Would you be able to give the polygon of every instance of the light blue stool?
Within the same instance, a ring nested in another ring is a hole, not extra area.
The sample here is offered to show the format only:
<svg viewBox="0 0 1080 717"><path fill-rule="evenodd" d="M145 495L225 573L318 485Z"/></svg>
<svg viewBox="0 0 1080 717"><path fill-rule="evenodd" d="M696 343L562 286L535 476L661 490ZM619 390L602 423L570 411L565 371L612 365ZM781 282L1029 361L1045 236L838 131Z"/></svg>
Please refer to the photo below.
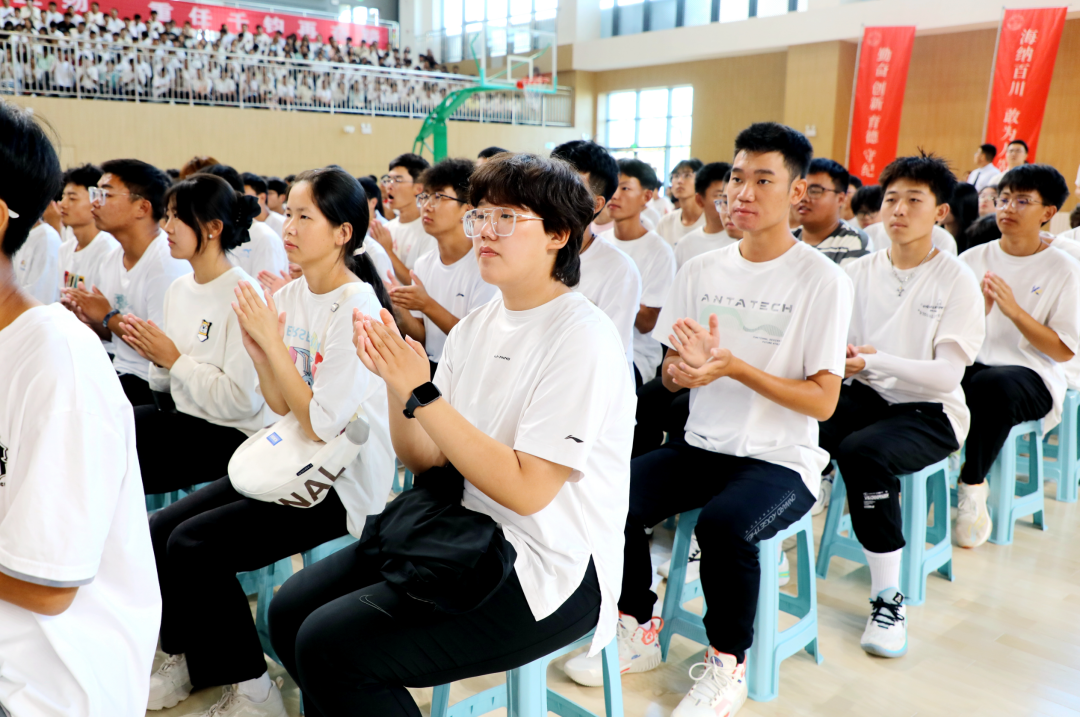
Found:
<svg viewBox="0 0 1080 717"><path fill-rule="evenodd" d="M1064 399L1064 409L1061 423L1048 433L1043 443L1044 461L1044 480L1057 482L1056 499L1061 502L1078 502L1078 480L1080 480L1080 459L1078 459L1078 432L1080 428L1078 417L1080 410L1080 393L1069 388ZM1026 459L1020 457L1017 470L1024 473L1026 466L1020 465ZM1058 441L1056 445L1049 443L1049 437L1056 434ZM1055 461L1045 460L1051 458Z"/></svg>
<svg viewBox="0 0 1080 717"><path fill-rule="evenodd" d="M494 687L472 696L453 705L449 705L450 685L435 686L432 699L431 717L476 717L501 708L507 708L507 717L547 717L549 712L564 717L597 717L593 713L547 687L547 667L552 660L591 643L594 631L571 644L533 662L507 672L505 685ZM621 678L617 642L614 638L602 653L606 717L623 717Z"/></svg>
<svg viewBox="0 0 1080 717"><path fill-rule="evenodd" d="M1033 521L1042 531L1047 529L1044 516L1044 493L1043 488L1044 472L1042 425L1040 420L1022 422L1012 428L1000 453L992 465L987 477L990 487L988 506L993 525L989 540L995 544L1006 545L1013 543L1015 522L1022 517L1033 516ZM1017 446L1018 440L1027 441L1027 474L1029 478L1027 484L1017 482L1018 454Z"/></svg>
<svg viewBox="0 0 1080 717"><path fill-rule="evenodd" d="M392 490L395 493L401 493L412 489L413 485L413 473L406 468L404 472L404 486L402 486L398 473L397 467L401 462L395 461L394 480Z"/></svg>
<svg viewBox="0 0 1080 717"><path fill-rule="evenodd" d="M949 580L953 580L948 460L944 459L913 474L899 476L901 496L902 528L906 545L903 549L899 590L905 597L905 604L920 605L925 602L927 577L936 570ZM850 513L844 513L846 486L837 467L817 561L817 576L826 579L831 558L838 557L866 564L865 553L852 528ZM934 506L934 525L928 526L927 521L930 504Z"/></svg>
<svg viewBox="0 0 1080 717"><path fill-rule="evenodd" d="M779 694L779 663L805 648L819 664L824 660L817 645L818 632L816 583L813 571L814 555L812 517L808 514L776 535L758 543L761 579L754 629L754 641L747 654L748 696L757 701L770 701ZM709 644L702 618L707 608L703 601L702 615L684 609L683 604L703 595L700 580L687 584L685 580L691 533L699 520L700 508L680 514L672 551L672 558L662 613L664 625L659 637L663 658L666 662L672 636L679 634L701 644ZM777 561L783 540L794 535L798 535L798 596L792 596L780 591ZM779 630L779 614L781 610L800 618L797 623L784 630Z"/></svg>

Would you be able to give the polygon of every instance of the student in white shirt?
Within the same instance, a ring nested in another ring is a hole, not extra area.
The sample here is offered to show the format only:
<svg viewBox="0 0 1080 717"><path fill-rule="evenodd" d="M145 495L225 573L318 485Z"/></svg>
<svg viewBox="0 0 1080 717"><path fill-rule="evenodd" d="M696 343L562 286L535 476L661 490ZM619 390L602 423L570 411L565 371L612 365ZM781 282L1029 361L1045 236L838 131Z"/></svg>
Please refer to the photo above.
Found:
<svg viewBox="0 0 1080 717"><path fill-rule="evenodd" d="M620 638L623 673L650 670L660 664L659 629L653 618L652 568L645 529L678 512L702 507L696 533L703 552L699 571L709 609L704 618L709 644L702 669L691 671L696 683L673 712L673 717L734 715L747 697L745 654L752 642L760 579L758 544L805 515L814 503L828 454L818 447L818 421L830 418L836 406L844 373L845 343L852 305L852 284L842 270L820 253L794 238L788 226L788 207L801 201L813 147L801 133L776 123L756 123L738 135L727 194L734 222L746 233L740 242L691 259L679 272L653 334L669 346L662 374L668 389L691 388L690 414L684 436L674 436L663 447L633 460L630 503L625 536ZM600 664L575 658L566 663L566 672L577 681L596 685ZM672 476L693 476L672 486Z"/></svg>
<svg viewBox="0 0 1080 717"><path fill-rule="evenodd" d="M242 268L249 276L258 277L264 271L279 275L290 267L286 254L284 243L279 235L264 222L254 222L249 230L250 240L236 247L229 252L229 257L233 264ZM245 193L245 185L238 171L227 165L217 164L200 170L200 172L216 175L224 179L238 192Z"/></svg>
<svg viewBox="0 0 1080 717"><path fill-rule="evenodd" d="M70 715L136 717L144 715L148 671L153 659L160 608L137 460L131 409L99 343L68 311L57 305L43 306L19 288L11 262L34 222L62 185L58 159L44 131L26 114L8 103L0 106L0 305L0 442L0 714L16 717L66 717Z"/></svg>
<svg viewBox="0 0 1080 717"><path fill-rule="evenodd" d="M688 233L703 226L705 222L703 208L695 202L695 181L696 173L704 164L695 158L680 161L673 169L670 177L672 196L679 201L679 208L664 214L654 230L673 247ZM663 186L657 181L654 186Z"/></svg>
<svg viewBox="0 0 1080 717"><path fill-rule="evenodd" d="M1040 228L1050 221L1070 195L1063 176L1049 165L1024 165L1005 173L998 186L997 222L1002 238L970 249L960 256L980 280L985 301L986 339L973 365L967 369L962 383L972 418L966 445L966 461L961 469L955 534L959 546L974 548L987 541L993 526L986 506L989 493L985 478L1013 426L1024 421L1041 419L1044 433L1059 423L1067 385L1063 366L1075 356L1080 338L1080 265L1068 255L1046 244L1040 237Z"/></svg>
<svg viewBox="0 0 1080 717"><path fill-rule="evenodd" d="M124 331L120 324L127 313L160 325L164 322L163 307L165 294L174 280L192 271L190 265L170 256L167 236L160 229L158 223L164 214L163 194L172 183L167 175L151 165L130 158L104 162L98 187L91 191L92 211L97 228L112 235L120 243L120 250L113 252L104 264L101 284L64 290L79 317L103 339L112 339L115 353L113 363L125 392L133 406L153 404L154 400L148 381L150 363L123 340Z"/></svg>
<svg viewBox="0 0 1080 717"><path fill-rule="evenodd" d="M258 374L259 389L270 410L281 416L293 412L309 438L328 442L343 431L358 408L362 408L372 431L355 462L346 468L322 501L304 510L242 497L225 476L151 516L151 530L163 595L161 648L172 657L152 676L150 709L170 708L195 689L226 684L222 700L200 716L286 717L280 693L270 679L250 609L236 578L236 572L256 569L345 535L359 536L369 514L380 513L390 492L394 463L389 431L384 381L360 367L352 342L352 311L372 313L391 303L367 256L357 254L368 219L365 197L357 181L337 166L302 172L290 189L285 237L291 260L303 267L303 274L265 302L253 283L241 282L234 290L233 310L239 320L243 342Z"/></svg>
<svg viewBox="0 0 1080 717"><path fill-rule="evenodd" d="M386 225L372 224L370 228L371 235L386 249L393 263L395 276L404 286L412 283L409 273L419 258L436 247L436 240L426 232L420 219L420 210L416 203L416 197L425 189L419 180L420 176L431 165L419 155L408 153L395 158L390 164L388 173L381 178L381 185L386 194L385 201L390 209L399 214Z"/></svg>
<svg viewBox="0 0 1080 717"><path fill-rule="evenodd" d="M695 202L702 207L705 225L686 234L675 247L676 267L680 268L690 259L696 256L731 244L736 241L726 234L723 221L719 212L719 204L725 196L725 187L731 165L725 162L708 163L698 170L695 180Z"/></svg>
<svg viewBox="0 0 1080 717"><path fill-rule="evenodd" d="M256 221L264 223L272 229L281 238L285 220L284 215L270 211L268 204L268 183L260 176L250 172L245 172L240 175L244 186L244 193L256 197L260 207L260 213Z"/></svg>
<svg viewBox="0 0 1080 717"><path fill-rule="evenodd" d="M51 225L40 219L18 252L11 258L17 279L24 290L42 304L48 304L57 301L60 297L57 282L60 246L62 242L59 234Z"/></svg>
<svg viewBox="0 0 1080 717"><path fill-rule="evenodd" d="M105 262L108 256L119 247L119 243L109 234L98 229L93 216L88 188L96 188L102 174L101 168L89 164L66 170L63 178L64 186L59 206L62 222L69 231L71 238L61 244L59 255L59 286L63 288L78 288L80 284L88 287L101 284Z"/></svg>
<svg viewBox="0 0 1080 717"><path fill-rule="evenodd" d="M851 210L859 227L865 231L870 226L881 222L882 188L878 185L865 185L857 190L852 197L850 203Z"/></svg>
<svg viewBox="0 0 1080 717"><path fill-rule="evenodd" d="M411 273L412 285L403 286L395 280L392 273L388 276L391 299L397 311L397 321L402 332L423 344L432 365L431 376L435 374L447 336L453 327L474 310L496 297L497 289L482 279L472 239L465 235L462 218L473 207L469 201L469 182L474 169L473 161L466 159L446 159L425 171L420 179L426 191L417 197L425 230L438 241L437 249L422 256Z"/></svg>
<svg viewBox="0 0 1080 717"><path fill-rule="evenodd" d="M287 199L288 189L288 183L277 177L266 177L267 189L266 204L271 213L278 214L284 219L285 203Z"/></svg>
<svg viewBox="0 0 1080 717"><path fill-rule="evenodd" d="M977 167L968 174L967 183L973 185L978 192L989 186L992 180L999 175L999 171L992 163L997 155L997 146L987 143L981 145L976 151L974 157Z"/></svg>
<svg viewBox="0 0 1080 717"><path fill-rule="evenodd" d="M853 529L865 552L871 575L871 613L860 641L865 652L884 657L901 657L908 650L905 596L899 592L902 550L905 546L898 475L913 473L946 458L963 443L971 419L960 384L966 368L972 364L985 338L984 305L977 281L967 265L933 245L932 228L949 212L949 201L956 181L946 163L935 156L902 157L889 164L880 176L882 221L891 239L891 247L851 262L844 268L854 283L855 299L848 340L845 376L855 380L842 387L838 407L830 419L820 424L820 444L837 462L848 487Z"/></svg>
<svg viewBox="0 0 1080 717"><path fill-rule="evenodd" d="M851 178L847 170L837 162L824 158L814 158L809 169L807 192L797 207L798 216L801 226L794 231L794 237L822 252L837 264L842 265L869 253L869 240L865 232L848 224L842 217L842 212L847 203L847 192Z"/></svg>
<svg viewBox="0 0 1080 717"><path fill-rule="evenodd" d="M369 227L363 246L377 268L380 278L387 277L395 270L389 253L377 240L373 238ZM389 222L381 215L382 195L379 185L372 177L366 176L357 178L366 193L369 207L369 212L373 222L385 225Z"/></svg>
<svg viewBox="0 0 1080 717"><path fill-rule="evenodd" d="M513 550L514 568L480 608L455 615L396 591L364 551L349 547L310 567L282 587L272 604L270 622L275 650L317 714L413 717L419 712L404 685L436 684L521 666L595 630L590 652L597 653L614 638L623 518L625 514L634 395L628 372L611 370L624 355L615 327L599 309L569 287L577 281L581 238L595 210L591 195L569 164L525 154L503 154L488 161L474 174L469 193L478 208L465 216L465 228L476 246L483 278L500 289L501 296L467 316L451 331L433 384L423 345L398 334L388 311L379 318L356 312L355 338L363 365L385 378L396 455L423 481L428 472L441 488L457 485L448 500L494 519ZM435 643L452 646L449 651L428 649Z"/></svg>

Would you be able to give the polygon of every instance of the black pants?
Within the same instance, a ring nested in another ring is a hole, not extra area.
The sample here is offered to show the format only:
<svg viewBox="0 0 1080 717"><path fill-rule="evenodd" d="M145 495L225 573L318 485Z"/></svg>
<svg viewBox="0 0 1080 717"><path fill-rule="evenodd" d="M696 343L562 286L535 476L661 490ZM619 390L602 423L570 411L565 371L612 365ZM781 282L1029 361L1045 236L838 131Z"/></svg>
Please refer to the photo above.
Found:
<svg viewBox="0 0 1080 717"><path fill-rule="evenodd" d="M702 550L701 571L702 587L709 606L704 621L710 644L722 652L733 655L741 662L752 642L760 580L757 542L772 537L805 515L816 501L796 471L756 459L730 456L692 447L679 435L657 450L632 460L629 511L625 530L624 569L620 609L643 623L650 619L657 596L651 591L652 571L648 539L644 530L679 512L703 508L695 531ZM691 477L673 488L673 476Z"/></svg>
<svg viewBox="0 0 1080 717"><path fill-rule="evenodd" d="M120 374L119 379L126 396L133 407L144 405L155 405L153 394L148 382L133 374Z"/></svg>
<svg viewBox="0 0 1080 717"><path fill-rule="evenodd" d="M976 363L966 369L962 384L971 414L971 423L965 447L965 462L959 478L966 484L975 485L983 482L1012 428L1020 423L1045 417L1053 409L1053 399L1041 377L1034 370L1019 366L990 366Z"/></svg>
<svg viewBox="0 0 1080 717"><path fill-rule="evenodd" d="M668 433L669 437L683 436L689 413L689 389L681 389L675 392L668 391L659 377L642 384L637 390L636 422L632 454L633 459L658 448L662 445L664 433Z"/></svg>
<svg viewBox="0 0 1080 717"><path fill-rule="evenodd" d="M228 473L228 462L236 449L247 438L243 432L234 428L220 426L182 412L172 413L158 410L155 405L141 405L134 409L138 452L145 494L164 493L215 480Z"/></svg>
<svg viewBox="0 0 1080 717"><path fill-rule="evenodd" d="M255 570L347 534L345 509L332 489L318 505L305 510L245 498L235 491L226 476L150 516L150 528L162 596L161 649L169 654L186 654L193 685L197 688L229 684L259 677L267 669L247 598L235 574Z"/></svg>
<svg viewBox="0 0 1080 717"><path fill-rule="evenodd" d="M354 546L338 552L293 576L279 591L270 608L271 637L276 653L302 690L307 717L339 716L420 717L421 713L405 687L427 687L519 667L573 642L593 629L599 620L600 589L592 562L579 588L555 613L540 621L534 619L515 572L481 608L462 614L452 615L402 594L383 579L377 563Z"/></svg>
<svg viewBox="0 0 1080 717"><path fill-rule="evenodd" d="M848 491L848 503L854 531L864 547L874 553L891 552L905 547L900 499L900 480L895 476L913 473L945 458L959 447L950 421L939 403L905 403L890 405L871 387L857 381L842 387L837 407L830 420L820 423L820 444L838 464Z"/></svg>

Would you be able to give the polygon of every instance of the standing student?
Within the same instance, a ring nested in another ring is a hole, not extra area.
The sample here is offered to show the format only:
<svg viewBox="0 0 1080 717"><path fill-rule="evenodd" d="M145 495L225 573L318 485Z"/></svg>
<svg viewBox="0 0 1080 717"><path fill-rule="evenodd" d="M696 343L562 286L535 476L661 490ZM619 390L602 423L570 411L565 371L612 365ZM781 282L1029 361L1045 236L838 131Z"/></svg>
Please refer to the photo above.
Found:
<svg viewBox="0 0 1080 717"><path fill-rule="evenodd" d="M970 172L967 178L967 183L975 187L977 192L981 192L985 187L989 186L991 182L999 173L997 169L992 163L997 154L997 146L987 143L981 145L976 151L974 157L976 168Z"/></svg>
<svg viewBox="0 0 1080 717"><path fill-rule="evenodd" d="M244 188L243 193L256 197L259 203L260 213L256 221L264 223L272 229L278 237L282 236L285 219L283 215L270 211L268 204L268 197L269 191L267 182L259 175L249 172L245 172L240 175Z"/></svg>
<svg viewBox="0 0 1080 717"><path fill-rule="evenodd" d="M955 180L945 161L926 155L899 158L887 166L880 177L882 221L892 242L890 247L849 263L845 268L854 283L855 299L848 339L845 377L855 380L843 386L835 413L820 425L820 443L837 463L849 490L852 525L871 569L870 613L860 644L868 653L884 657L901 657L908 650L905 596L899 592L902 553L904 546L898 475L911 474L946 458L963 444L971 418L960 383L966 368L972 364L985 338L984 306L977 280L965 263L933 246L933 227L947 215Z"/></svg>
<svg viewBox="0 0 1080 717"><path fill-rule="evenodd" d="M388 173L381 178L381 183L386 195L386 203L399 214L384 227L371 225L372 236L387 250L394 265L395 274L401 283L407 285L412 282L409 273L419 258L436 247L436 239L425 232L416 198L424 189L418 178L430 165L426 160L416 154L406 153L391 161Z"/></svg>
<svg viewBox="0 0 1080 717"><path fill-rule="evenodd" d="M1050 221L1070 195L1062 174L1048 165L1026 165L1007 171L998 184L997 219L1002 238L970 249L960 256L980 280L985 302L986 339L973 365L966 370L962 385L973 418L966 444L966 461L961 469L955 534L959 546L974 548L987 541L993 526L986 506L989 493L985 478L1013 426L1025 421L1041 419L1044 433L1059 423L1066 387L1063 365L1074 357L1080 337L1080 263L1044 242L1040 237L1040 228Z"/></svg>
<svg viewBox="0 0 1080 717"><path fill-rule="evenodd" d="M247 231L259 209L257 200L240 195L220 177L199 173L170 187L166 195L166 232L172 257L189 262L194 272L175 280L164 298L164 320L160 326L128 314L122 323L123 340L151 363L149 382L157 403L135 408L137 444L145 494L164 493L215 480L227 473L229 459L245 438L264 427L264 400L258 392L255 368L243 346L241 331L231 304L235 287L242 281L254 284L254 279L228 261L227 252L247 240Z"/></svg>
<svg viewBox="0 0 1080 717"><path fill-rule="evenodd" d="M492 517L513 549L513 570L479 609L454 615L392 588L380 571L383 559L349 547L304 570L284 585L270 607L273 647L302 689L307 716L346 715L381 717L421 716L405 686L428 686L520 667L595 630L590 652L597 653L615 636L622 521L625 515L634 395L629 374L611 369L621 361L622 347L610 319L571 286L577 282L579 246L595 208L591 196L573 169L563 162L517 153L496 157L478 169L471 182L470 198L478 204L464 219L486 281L498 287L502 295L462 320L448 338L434 383L428 383L428 362L422 345L398 334L387 311L380 321L358 312L354 336L362 362L385 378L396 455L423 481L429 470L441 486L457 480L457 501L466 509Z"/></svg>
<svg viewBox="0 0 1080 717"><path fill-rule="evenodd" d="M226 684L222 700L201 716L285 717L278 687L271 682L248 602L236 578L236 572L254 570L347 534L359 536L368 515L381 512L391 488L393 462L383 381L359 367L352 343L351 311L375 312L391 303L367 256L357 255L368 220L366 198L356 180L338 167L302 172L290 188L285 238L291 260L303 268L303 275L264 302L252 284L244 282L234 289L233 309L239 320L243 342L258 374L259 386L269 408L279 416L293 412L308 439L330 441L344 430L359 406L365 414L372 432L355 462L346 468L322 501L305 510L241 497L225 476L151 516L151 531L163 598L160 648L171 656L152 677L149 709L169 708L188 696L192 690Z"/></svg>
<svg viewBox="0 0 1080 717"><path fill-rule="evenodd" d="M816 248L837 264L842 265L869 253L869 239L864 231L853 228L843 221L842 212L845 205L850 178L848 171L840 164L830 159L814 158L810 165L807 190L796 208L801 226L794 231L794 236L808 245Z"/></svg>
<svg viewBox="0 0 1080 717"><path fill-rule="evenodd" d="M745 232L742 241L691 259L680 271L653 334L669 346L662 374L668 390L691 388L690 414L684 436L673 436L665 446L632 461L630 505L626 526L619 640L623 673L650 670L661 662L651 587L653 572L645 529L676 513L703 508L695 531L702 549L700 576L709 609L704 618L709 644L701 671L694 670L695 683L672 716L734 715L747 697L745 654L752 642L760 579L758 544L799 519L812 507L828 454L818 447L818 421L828 419L835 409L844 372L845 341L851 312L852 281L831 260L793 237L787 224L788 208L802 199L813 147L801 133L776 123L756 123L738 135L727 194L735 223ZM566 673L583 684L599 684L600 662L578 657L567 662ZM675 475L690 477L673 490L670 479ZM707 316L707 328L696 320Z"/></svg>
<svg viewBox="0 0 1080 717"><path fill-rule="evenodd" d="M995 187L1000 192L1000 183L1007 172L1011 170L1026 165L1029 152L1028 144L1023 139L1014 139L1007 145L1005 157L1006 161L1006 167L1004 171L998 173L989 180L989 185Z"/></svg>
<svg viewBox="0 0 1080 717"><path fill-rule="evenodd" d="M693 257L734 243L735 240L727 236L719 211L719 204L723 196L730 165L724 161L704 165L696 174L694 201L702 207L705 220L704 226L694 230L683 237L675 248L675 256L677 269Z"/></svg>
<svg viewBox="0 0 1080 717"><path fill-rule="evenodd" d="M113 363L125 392L133 406L153 404L154 400L148 384L150 362L124 341L123 319L128 313L162 326L164 297L172 281L192 271L190 265L171 256L167 237L158 224L164 213L163 195L171 183L166 175L155 167L135 159L118 159L103 163L98 187L90 191L92 211L97 228L112 235L121 246L106 259L101 284L65 290L79 317L103 339L113 339L114 356Z"/></svg>
<svg viewBox="0 0 1080 717"><path fill-rule="evenodd" d="M695 199L695 181L696 173L704 165L696 157L678 162L671 172L671 194L678 202L678 208L663 215L654 230L673 247L688 233L703 226L705 222L705 218L702 207L698 205ZM656 180L646 189L662 186Z"/></svg>
<svg viewBox="0 0 1080 717"><path fill-rule="evenodd" d="M263 270L277 275L290 268L282 237L264 222L257 222L252 224L249 230L249 241L239 245L231 250L228 255L233 264L242 268L249 276L258 277ZM237 192L246 193L245 185L239 173L233 168L227 165L217 164L200 170L200 172L221 177Z"/></svg>
<svg viewBox="0 0 1080 717"><path fill-rule="evenodd" d="M411 273L412 284L404 287L389 274L391 300L398 311L400 330L424 346L431 364L431 375L434 376L448 333L467 315L495 297L498 289L482 280L472 241L464 232L463 218L473 207L469 200L469 182L474 169L473 161L465 159L447 159L426 170L419 179L426 190L416 198L421 208L424 228L437 242L437 250L429 252L420 258Z"/></svg>
<svg viewBox="0 0 1080 717"><path fill-rule="evenodd" d="M139 717L144 714L148 669L152 663L160 609L140 481L131 408L99 343L68 311L57 305L42 306L19 288L11 262L37 218L62 186L58 159L44 131L21 108L0 103L0 292L0 429L0 713L14 717L67 717L71 715Z"/></svg>

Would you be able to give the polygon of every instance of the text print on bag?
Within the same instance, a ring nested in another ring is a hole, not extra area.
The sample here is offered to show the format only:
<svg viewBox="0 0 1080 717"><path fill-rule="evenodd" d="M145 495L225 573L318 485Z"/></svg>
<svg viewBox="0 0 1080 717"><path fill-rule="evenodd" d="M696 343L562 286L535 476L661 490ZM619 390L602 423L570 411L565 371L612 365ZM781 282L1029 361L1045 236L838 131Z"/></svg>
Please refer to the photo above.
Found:
<svg viewBox="0 0 1080 717"><path fill-rule="evenodd" d="M312 479L308 479L303 486L307 489L311 501L309 501L294 491L290 496L296 500L290 500L287 498L282 498L276 501L285 506L291 506L295 507L306 508L317 502L321 493L330 490L331 485ZM326 470L324 467L320 467L318 472L328 478L332 483L344 473L345 469L344 467L335 475ZM299 475L307 471L312 466L309 464L296 475Z"/></svg>

